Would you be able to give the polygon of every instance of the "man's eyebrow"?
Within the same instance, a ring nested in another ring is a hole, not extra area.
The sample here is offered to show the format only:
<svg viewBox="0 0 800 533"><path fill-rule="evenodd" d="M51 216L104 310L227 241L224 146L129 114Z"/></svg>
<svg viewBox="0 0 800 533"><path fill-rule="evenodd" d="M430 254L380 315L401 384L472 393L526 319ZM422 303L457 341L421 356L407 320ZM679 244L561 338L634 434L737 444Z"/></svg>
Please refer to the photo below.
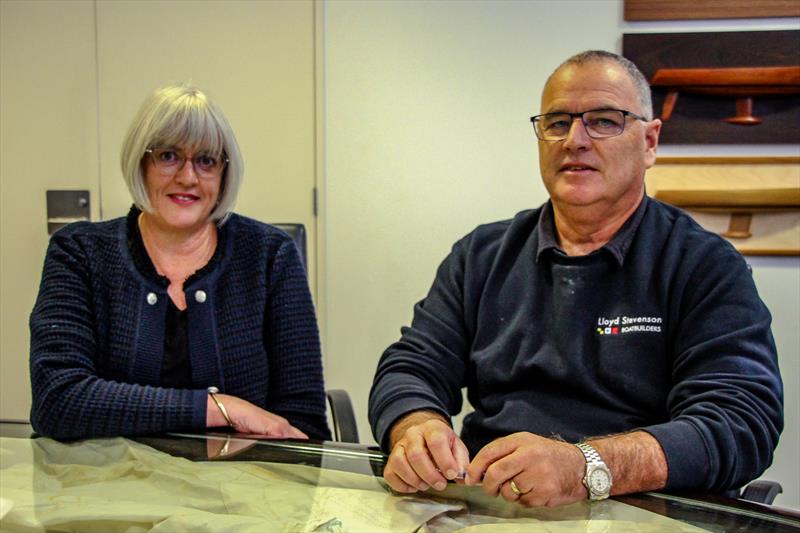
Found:
<svg viewBox="0 0 800 533"><path fill-rule="evenodd" d="M613 106L607 105L600 105L602 106L597 106L577 112L573 113L558 108L550 111L543 112L542 114L556 114L560 113L567 114L573 114L589 112L597 111L612 110L619 110L619 108Z"/></svg>

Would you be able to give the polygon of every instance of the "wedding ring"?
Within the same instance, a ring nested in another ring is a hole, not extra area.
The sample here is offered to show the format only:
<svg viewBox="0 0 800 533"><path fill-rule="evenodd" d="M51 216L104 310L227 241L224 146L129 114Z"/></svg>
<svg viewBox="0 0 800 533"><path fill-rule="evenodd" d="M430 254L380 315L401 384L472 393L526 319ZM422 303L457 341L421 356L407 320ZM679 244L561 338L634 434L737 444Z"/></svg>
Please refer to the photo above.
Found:
<svg viewBox="0 0 800 533"><path fill-rule="evenodd" d="M512 491L513 492L518 496L523 496L521 495L526 494L520 490L513 479L510 482L510 487Z"/></svg>

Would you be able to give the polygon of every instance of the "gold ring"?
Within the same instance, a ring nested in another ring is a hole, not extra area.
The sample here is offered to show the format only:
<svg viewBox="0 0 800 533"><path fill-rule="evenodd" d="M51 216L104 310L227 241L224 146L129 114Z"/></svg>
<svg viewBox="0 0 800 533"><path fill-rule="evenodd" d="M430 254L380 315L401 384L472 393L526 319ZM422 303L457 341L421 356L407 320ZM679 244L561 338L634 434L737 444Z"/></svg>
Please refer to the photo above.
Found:
<svg viewBox="0 0 800 533"><path fill-rule="evenodd" d="M510 482L510 487L512 491L513 492L518 496L522 496L524 493L519 488L516 484L513 478Z"/></svg>

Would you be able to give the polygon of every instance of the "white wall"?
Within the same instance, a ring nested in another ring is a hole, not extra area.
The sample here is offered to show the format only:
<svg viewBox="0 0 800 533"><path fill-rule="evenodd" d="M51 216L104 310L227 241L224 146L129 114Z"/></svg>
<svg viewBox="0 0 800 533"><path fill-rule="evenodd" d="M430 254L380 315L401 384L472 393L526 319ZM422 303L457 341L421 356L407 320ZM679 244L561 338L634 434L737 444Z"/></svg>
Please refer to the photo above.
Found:
<svg viewBox="0 0 800 533"><path fill-rule="evenodd" d="M589 47L620 51L622 32L722 29L717 23L627 24L622 21L622 0L564 1L369 1L330 0L325 3L319 33L325 58L319 67L321 96L320 167L325 188L321 222L321 261L320 310L324 339L327 387L349 389L355 405L362 442L373 442L366 416L367 397L378 358L384 349L399 337L399 326L409 324L414 303L426 295L437 267L455 241L480 223L512 217L519 210L540 205L547 197L539 179L536 143L528 118L539 111L539 96L546 77L561 60ZM756 280L776 317L775 326L787 388L787 429L779 449L779 457L769 477L782 481L787 492L778 503L800 507L797 466L791 468L798 451L798 341L800 260L754 260ZM797 28L798 20L763 21L759 27ZM796 153L796 147L766 147L767 153ZM719 153L741 153L741 147L721 148ZM736 29L750 22L727 24L727 29Z"/></svg>
<svg viewBox="0 0 800 533"><path fill-rule="evenodd" d="M347 387L355 404L362 441L371 441L366 413L368 391L379 354L399 336L399 327L410 322L413 304L426 294L437 267L455 241L481 223L501 219L545 201L547 195L538 177L537 143L528 118L538 111L540 90L547 75L563 58L589 47L614 47L619 39L620 2L604 0L590 2L460 2L334 1L324 5L325 128L325 197L322 223L327 250L323 256L324 288L320 293L328 387ZM555 19L570 21L570 39L564 39L565 27L551 22Z"/></svg>

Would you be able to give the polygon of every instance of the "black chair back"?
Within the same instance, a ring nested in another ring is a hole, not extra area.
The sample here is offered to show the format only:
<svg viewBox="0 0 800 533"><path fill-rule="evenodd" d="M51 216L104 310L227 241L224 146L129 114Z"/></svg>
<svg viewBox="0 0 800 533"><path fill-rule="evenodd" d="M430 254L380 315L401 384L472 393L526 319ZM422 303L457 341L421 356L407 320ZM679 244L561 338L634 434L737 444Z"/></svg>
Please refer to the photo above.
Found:
<svg viewBox="0 0 800 533"><path fill-rule="evenodd" d="M308 272L307 259L307 246L306 231L304 225L299 223L271 223L271 225L278 228L288 234L293 240L297 248L306 271L306 274Z"/></svg>

